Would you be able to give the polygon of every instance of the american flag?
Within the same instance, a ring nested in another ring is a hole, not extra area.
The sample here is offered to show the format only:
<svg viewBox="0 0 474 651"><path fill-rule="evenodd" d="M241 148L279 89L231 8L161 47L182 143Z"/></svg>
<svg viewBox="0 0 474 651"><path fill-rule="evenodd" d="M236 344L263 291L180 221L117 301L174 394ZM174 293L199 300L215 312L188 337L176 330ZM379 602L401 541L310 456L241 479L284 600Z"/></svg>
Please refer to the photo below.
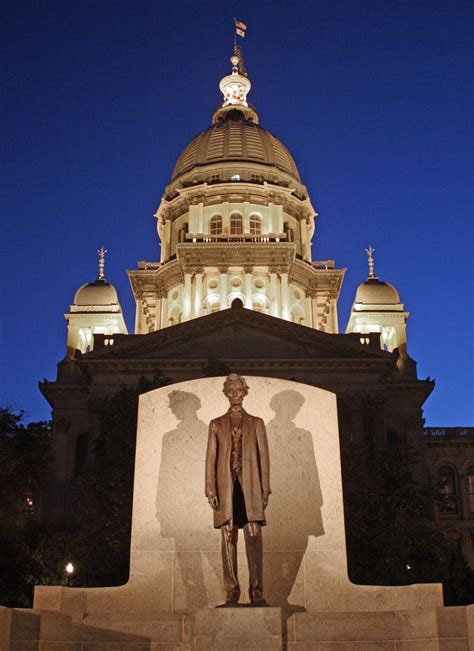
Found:
<svg viewBox="0 0 474 651"><path fill-rule="evenodd" d="M244 36L245 38L245 34L247 27L243 22L239 21L236 19L234 19L235 24L236 34L243 38Z"/></svg>

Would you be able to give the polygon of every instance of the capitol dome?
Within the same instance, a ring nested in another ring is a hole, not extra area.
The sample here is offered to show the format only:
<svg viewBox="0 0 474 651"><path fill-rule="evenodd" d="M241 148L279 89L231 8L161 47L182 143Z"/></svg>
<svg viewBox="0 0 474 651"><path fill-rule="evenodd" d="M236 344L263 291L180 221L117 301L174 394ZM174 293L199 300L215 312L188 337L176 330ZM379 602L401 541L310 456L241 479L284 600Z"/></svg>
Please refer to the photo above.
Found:
<svg viewBox="0 0 474 651"><path fill-rule="evenodd" d="M119 302L117 292L114 286L104 280L98 279L96 281L82 285L77 291L74 296L73 305L82 307L87 306L119 306Z"/></svg>
<svg viewBox="0 0 474 651"><path fill-rule="evenodd" d="M381 281L377 278L369 278L368 280L358 286L354 303L361 303L367 305L394 305L400 303L400 298L397 289L391 284Z"/></svg>
<svg viewBox="0 0 474 651"><path fill-rule="evenodd" d="M172 174L172 181L192 170L207 165L234 162L256 163L268 167L269 176L273 167L300 182L300 177L294 161L288 150L282 142L272 134L247 117L243 111L234 108L228 111L209 128L195 137L184 149L179 157Z"/></svg>

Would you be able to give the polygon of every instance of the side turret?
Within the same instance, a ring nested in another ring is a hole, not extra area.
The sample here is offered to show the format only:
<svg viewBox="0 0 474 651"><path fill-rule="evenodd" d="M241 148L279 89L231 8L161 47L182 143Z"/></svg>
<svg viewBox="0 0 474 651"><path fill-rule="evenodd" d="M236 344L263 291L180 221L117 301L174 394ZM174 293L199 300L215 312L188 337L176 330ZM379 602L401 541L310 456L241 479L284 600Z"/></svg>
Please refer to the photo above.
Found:
<svg viewBox="0 0 474 651"><path fill-rule="evenodd" d="M129 334L123 317L122 310L115 287L106 281L104 271L106 250L102 246L99 252L99 271L97 279L93 282L82 285L76 292L69 313L65 315L68 330L67 343L67 357L73 357L75 349L84 353L93 350L94 334L101 334L111 335L116 334Z"/></svg>
<svg viewBox="0 0 474 651"><path fill-rule="evenodd" d="M369 272L367 280L358 286L349 321L345 333L358 333L362 334L375 333L380 333L381 347L391 353L397 348L401 359L408 357L407 351L406 324L409 313L404 310L404 306L400 301L399 293L394 286L381 280L375 275L374 264L374 250L370 245L366 252L368 256Z"/></svg>

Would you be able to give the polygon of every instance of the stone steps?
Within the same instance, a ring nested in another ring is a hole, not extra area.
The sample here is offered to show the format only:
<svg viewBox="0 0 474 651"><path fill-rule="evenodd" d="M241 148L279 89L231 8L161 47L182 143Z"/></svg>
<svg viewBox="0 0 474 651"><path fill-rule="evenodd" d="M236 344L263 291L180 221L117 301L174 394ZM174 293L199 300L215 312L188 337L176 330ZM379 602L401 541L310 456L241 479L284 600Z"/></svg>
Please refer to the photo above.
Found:
<svg viewBox="0 0 474 651"><path fill-rule="evenodd" d="M123 633L146 636L151 642L172 645L178 647L186 642L190 644L192 623L193 618L188 615L167 613L146 613L119 612L104 614L87 615L81 622L87 626L94 626Z"/></svg>
<svg viewBox="0 0 474 651"><path fill-rule="evenodd" d="M474 647L474 625L471 634L471 647L469 643L469 627L466 607L458 608L443 608L431 610L342 612L297 613L290 617L287 623L287 640L288 650L337 651L468 651Z"/></svg>
<svg viewBox="0 0 474 651"><path fill-rule="evenodd" d="M264 651L288 650L292 651L474 651L474 605L465 607L399 611L315 612L284 613L278 608L199 609L191 615L156 612L121 612L89 614L79 621L63 613L44 610L0 608L0 651Z"/></svg>

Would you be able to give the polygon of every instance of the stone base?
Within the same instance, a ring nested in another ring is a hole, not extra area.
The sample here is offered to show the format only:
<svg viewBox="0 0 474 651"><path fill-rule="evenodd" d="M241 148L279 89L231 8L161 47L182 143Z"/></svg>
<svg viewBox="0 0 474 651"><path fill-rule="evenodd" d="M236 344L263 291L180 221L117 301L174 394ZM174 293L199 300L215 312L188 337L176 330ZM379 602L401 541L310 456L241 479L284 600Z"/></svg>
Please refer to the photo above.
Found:
<svg viewBox="0 0 474 651"><path fill-rule="evenodd" d="M261 650L281 650L283 645L282 626L282 612L280 608L258 608L242 607L240 608L202 609L196 610L193 631L193 647L194 651Z"/></svg>
<svg viewBox="0 0 474 651"><path fill-rule="evenodd" d="M384 612L379 611L291 613L274 608L200 609L192 614L114 612L97 616L85 616L80 622L62 613L40 610L0 608L0 651L9 651L249 651L283 649L292 651L474 651L474 605L464 607L456 607L427 610Z"/></svg>
<svg viewBox="0 0 474 651"><path fill-rule="evenodd" d="M287 629L287 651L453 651L469 651L474 649L474 606L462 607L441 608L434 610L383 612L343 612L297 613L288 620Z"/></svg>

